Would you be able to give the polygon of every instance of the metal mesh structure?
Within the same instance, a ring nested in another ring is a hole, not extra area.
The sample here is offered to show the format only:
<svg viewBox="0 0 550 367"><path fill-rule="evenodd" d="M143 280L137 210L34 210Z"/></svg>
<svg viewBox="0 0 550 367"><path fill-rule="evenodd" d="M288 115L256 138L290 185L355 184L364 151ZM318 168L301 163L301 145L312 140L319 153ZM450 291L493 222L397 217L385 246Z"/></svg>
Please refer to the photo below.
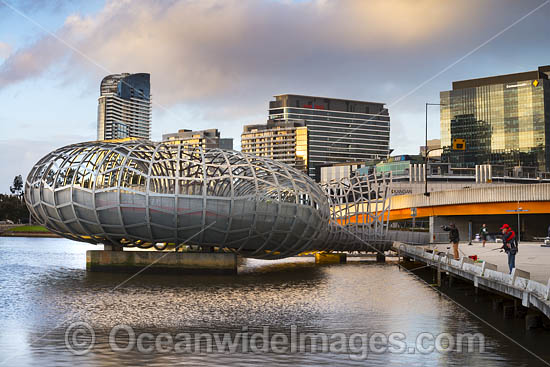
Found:
<svg viewBox="0 0 550 367"><path fill-rule="evenodd" d="M305 251L320 250L368 250L368 246L355 237L366 228L347 222L340 225L341 214L335 215L331 207L335 199L328 196L324 190L304 174L282 163L239 152L216 149L187 148L183 145L169 145L143 140L105 141L80 143L60 148L41 159L33 168L26 179L25 200L33 216L50 230L63 236L78 241L147 248L157 243L187 244L218 248L236 252L245 257L273 259L292 256ZM360 239L372 238L374 232L369 229L369 235ZM359 210L368 210L369 205Z"/></svg>
<svg viewBox="0 0 550 367"><path fill-rule="evenodd" d="M327 245L331 250L355 250L359 251L388 250L391 244L387 238L391 195L389 195L392 179L391 172L380 175L358 175L336 181L332 181L322 186L329 199L331 210L331 220L332 226ZM366 243L368 248L365 248Z"/></svg>

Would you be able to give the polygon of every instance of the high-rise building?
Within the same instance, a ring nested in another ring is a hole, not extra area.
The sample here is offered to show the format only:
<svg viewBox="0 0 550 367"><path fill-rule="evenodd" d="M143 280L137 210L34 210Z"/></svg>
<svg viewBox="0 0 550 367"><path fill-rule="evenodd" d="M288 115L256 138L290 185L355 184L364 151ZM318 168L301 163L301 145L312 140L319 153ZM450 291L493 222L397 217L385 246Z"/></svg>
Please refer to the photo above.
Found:
<svg viewBox="0 0 550 367"><path fill-rule="evenodd" d="M307 128L304 121L290 121L280 122L268 121L267 124L245 125L241 137L241 148L242 152L249 153L283 162L307 174L308 153L307 140Z"/></svg>
<svg viewBox="0 0 550 367"><path fill-rule="evenodd" d="M441 144L443 148L442 161L451 163L459 167L472 168L477 165L488 164L502 165L509 169L533 168L546 172L550 170L550 152L548 148L550 141L550 66L541 66L537 70L519 73L453 82L453 90L441 92ZM465 150L452 150L453 139L465 139Z"/></svg>
<svg viewBox="0 0 550 367"><path fill-rule="evenodd" d="M363 162L367 160L387 157L389 150L390 118L387 108L381 103L289 94L276 95L274 100L269 103L269 121L265 128L246 129L243 133L243 140L247 140L245 151L254 153L262 150L267 156L271 155L277 160L276 154L268 149L287 150L285 158L291 161L299 159L304 162L305 170L310 177L320 180L320 167L328 164L354 162ZM267 144L270 138L274 143ZM294 135L296 142L292 141Z"/></svg>
<svg viewBox="0 0 550 367"><path fill-rule="evenodd" d="M429 152L428 155L431 158L440 158L441 156L441 140L439 139L431 139L427 141L427 148L423 145L419 147L420 155L425 156L427 150Z"/></svg>
<svg viewBox="0 0 550 367"><path fill-rule="evenodd" d="M101 83L100 90L100 96L98 100L98 140L105 140L125 138L135 138L150 139L151 133L151 112L150 75L146 73L130 74L126 73L110 75L104 78Z"/></svg>
<svg viewBox="0 0 550 367"><path fill-rule="evenodd" d="M218 148L232 150L233 148L233 138L221 138L218 129L210 129L198 131L195 131L187 129L180 129L177 133L163 134L163 142L169 144L183 144L189 148L202 147L203 149L208 148Z"/></svg>

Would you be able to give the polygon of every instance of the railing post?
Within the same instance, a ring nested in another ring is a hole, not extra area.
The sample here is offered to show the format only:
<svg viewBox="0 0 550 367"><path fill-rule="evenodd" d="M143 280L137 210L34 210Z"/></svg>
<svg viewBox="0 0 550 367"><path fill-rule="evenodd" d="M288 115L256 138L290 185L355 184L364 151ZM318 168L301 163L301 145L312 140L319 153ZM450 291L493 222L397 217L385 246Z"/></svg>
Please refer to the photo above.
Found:
<svg viewBox="0 0 550 367"><path fill-rule="evenodd" d="M440 256L438 260L437 271L437 286L440 287L441 287L441 258Z"/></svg>

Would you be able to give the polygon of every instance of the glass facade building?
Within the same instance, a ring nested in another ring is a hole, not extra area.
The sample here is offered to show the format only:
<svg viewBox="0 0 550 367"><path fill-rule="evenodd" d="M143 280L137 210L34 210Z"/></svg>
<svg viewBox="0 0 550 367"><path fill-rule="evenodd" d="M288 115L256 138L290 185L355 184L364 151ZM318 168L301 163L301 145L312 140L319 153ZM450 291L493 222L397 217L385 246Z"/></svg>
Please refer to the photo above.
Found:
<svg viewBox="0 0 550 367"><path fill-rule="evenodd" d="M151 133L151 112L150 75L146 73L130 74L126 73L109 75L103 79L100 86L100 96L98 100L98 131L97 136L98 140L106 140L128 138L133 138L150 139Z"/></svg>
<svg viewBox="0 0 550 367"><path fill-rule="evenodd" d="M549 126L550 120L550 66L543 66L534 71L454 82L452 91L441 91L441 144L443 148L442 161L451 163L458 167L471 168L483 164L494 164L503 165L509 170L525 167L535 168L540 171L550 172L550 157L548 147L550 140ZM452 141L457 138L466 140L466 147L464 151L452 151Z"/></svg>
<svg viewBox="0 0 550 367"><path fill-rule="evenodd" d="M301 149L300 152L304 159L308 176L320 180L320 167L330 164L353 162L363 162L371 159L386 158L389 152L390 120L388 111L383 103L339 99L311 96L284 94L275 96L275 100L270 102L269 109L269 120L276 124L282 124L294 121L303 121L307 131L307 149ZM305 136L299 140L302 144L306 140Z"/></svg>

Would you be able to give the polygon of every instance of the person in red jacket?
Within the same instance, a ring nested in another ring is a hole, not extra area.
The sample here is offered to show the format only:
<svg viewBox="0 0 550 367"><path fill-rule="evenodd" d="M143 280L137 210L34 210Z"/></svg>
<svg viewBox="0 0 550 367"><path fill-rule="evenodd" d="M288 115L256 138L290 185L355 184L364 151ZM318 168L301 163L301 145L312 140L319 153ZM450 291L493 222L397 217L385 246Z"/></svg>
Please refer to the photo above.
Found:
<svg viewBox="0 0 550 367"><path fill-rule="evenodd" d="M502 249L507 253L508 257L508 263L511 274L514 267L515 269L515 257L518 251L518 247L516 238L515 233L508 224L504 224L501 228L503 236L502 238L503 244Z"/></svg>

